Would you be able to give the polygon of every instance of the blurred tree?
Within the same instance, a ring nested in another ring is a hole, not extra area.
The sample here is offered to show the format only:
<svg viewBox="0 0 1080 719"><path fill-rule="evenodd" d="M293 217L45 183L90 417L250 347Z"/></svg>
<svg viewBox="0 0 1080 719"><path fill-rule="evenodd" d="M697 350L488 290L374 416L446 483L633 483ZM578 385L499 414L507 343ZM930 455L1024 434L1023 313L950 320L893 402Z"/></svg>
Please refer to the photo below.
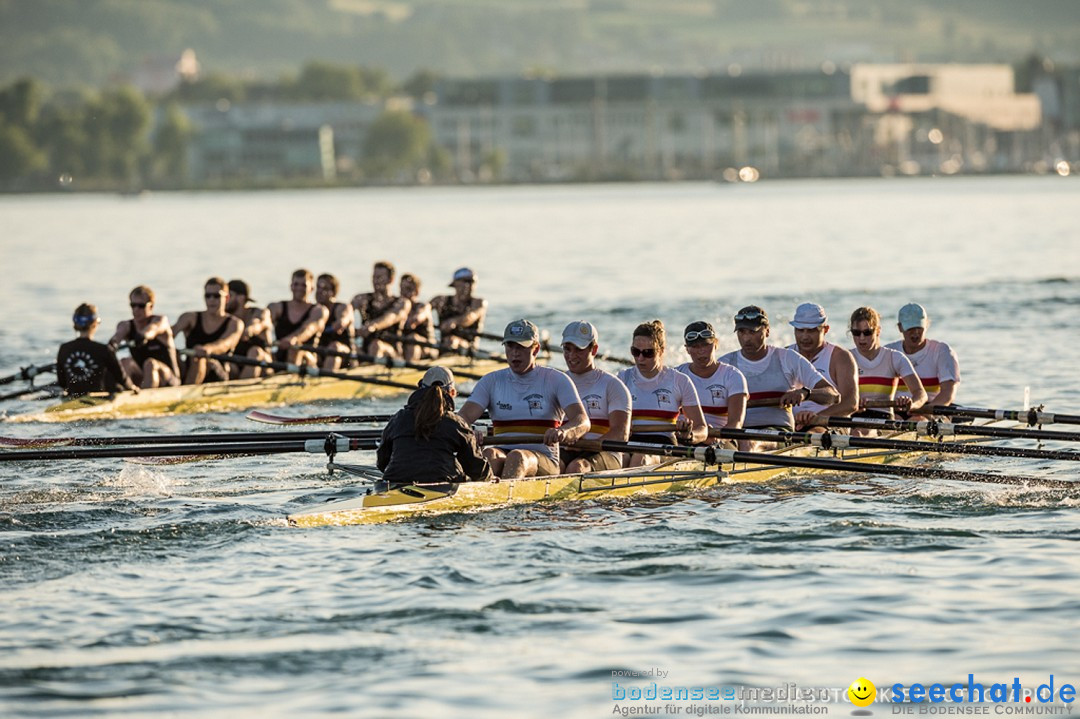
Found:
<svg viewBox="0 0 1080 719"><path fill-rule="evenodd" d="M402 87L402 91L418 101L423 101L428 93L433 93L436 83L442 76L430 70L424 69L416 72L403 83Z"/></svg>
<svg viewBox="0 0 1080 719"><path fill-rule="evenodd" d="M20 179L28 179L30 175L45 169L47 165L45 154L38 148L25 128L12 124L0 123L0 183L7 184Z"/></svg>
<svg viewBox="0 0 1080 719"><path fill-rule="evenodd" d="M176 103L171 103L164 108L162 120L154 137L153 170L155 177L174 182L182 182L187 177L187 151L192 131L191 122Z"/></svg>
<svg viewBox="0 0 1080 719"><path fill-rule="evenodd" d="M33 78L23 78L0 91L0 121L25 129L31 128L37 120L40 109L42 91L40 86Z"/></svg>
<svg viewBox="0 0 1080 719"><path fill-rule="evenodd" d="M365 95L365 79L359 69L350 67L318 62L312 62L305 65L295 83L295 96L300 99L315 100L336 100L359 99Z"/></svg>
<svg viewBox="0 0 1080 719"><path fill-rule="evenodd" d="M415 172L423 166L427 158L431 139L430 129L425 121L406 111L385 111L378 117L369 130L363 146L362 165L370 178L392 180L400 180L409 175L415 176Z"/></svg>

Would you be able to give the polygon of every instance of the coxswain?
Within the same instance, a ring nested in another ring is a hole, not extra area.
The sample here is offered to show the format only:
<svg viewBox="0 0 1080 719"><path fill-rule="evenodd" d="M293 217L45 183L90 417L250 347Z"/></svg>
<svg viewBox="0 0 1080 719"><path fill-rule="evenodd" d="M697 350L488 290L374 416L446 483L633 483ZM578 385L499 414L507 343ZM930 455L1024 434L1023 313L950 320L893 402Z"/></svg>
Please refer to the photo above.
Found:
<svg viewBox="0 0 1080 719"><path fill-rule="evenodd" d="M109 343L114 349L124 342L128 342L130 357L121 359L121 364L133 381L143 388L179 385L181 377L175 349L174 336L167 316L154 314L155 293L149 286L141 285L134 288L129 294L129 304L134 318L119 323Z"/></svg>
<svg viewBox="0 0 1080 719"><path fill-rule="evenodd" d="M357 340L364 354L376 356L400 357L398 341L404 323L409 311L409 301L401 297L392 296L389 291L396 272L394 265L386 261L375 262L372 274L373 292L357 294L350 303L359 313L361 322L356 329Z"/></svg>
<svg viewBox="0 0 1080 719"><path fill-rule="evenodd" d="M434 324L431 303L421 301L419 297L420 281L414 274L402 274L399 282L400 296L410 301L410 310L402 328L402 339L401 343L403 359L413 362L424 359L432 359L437 356L436 351L428 345L434 345L435 341Z"/></svg>
<svg viewBox="0 0 1080 719"><path fill-rule="evenodd" d="M916 410L926 402L926 393L912 363L903 352L880 346L880 316L872 307L859 307L851 314L849 329L855 344L853 353L859 374L859 411L852 416L869 418L890 419L895 417L891 403L900 411L907 412ZM903 381L909 393L901 397L897 395L898 380ZM853 434L859 435L876 434L875 430L853 430Z"/></svg>
<svg viewBox="0 0 1080 719"><path fill-rule="evenodd" d="M293 364L317 365L317 358L311 353L298 349L302 345L316 342L328 318L328 311L319 304L311 302L310 298L314 287L314 278L311 272L305 269L297 269L292 275L290 286L293 299L271 303L268 307L275 332L274 359L279 362L287 362Z"/></svg>
<svg viewBox="0 0 1080 719"><path fill-rule="evenodd" d="M794 418L791 408L799 403L808 399L826 406L839 402L839 394L824 376L805 358L796 351L765 344L771 330L767 313L760 307L751 305L740 309L734 317L734 326L741 349L719 357L720 361L732 365L745 376L749 393L748 404L758 400L774 400L777 406L747 407L743 426L747 429L769 429L790 431L794 429ZM740 439L739 448L745 451L776 445Z"/></svg>
<svg viewBox="0 0 1080 719"><path fill-rule="evenodd" d="M471 480L490 480L493 476L491 468L478 446L473 430L454 411L454 399L457 394L452 373L444 367L432 367L425 374L403 408L392 417L382 432L382 439L377 451L377 466L390 486L418 483L456 483Z"/></svg>
<svg viewBox="0 0 1080 719"><path fill-rule="evenodd" d="M664 355L666 347L666 331L660 319L638 325L633 332L630 351L635 365L619 372L618 376L631 393L632 403L631 441L674 444L679 439L689 444L700 444L707 440L708 428L694 384L686 375L664 365ZM630 456L627 466L634 467L658 463L662 457L635 453ZM668 425L671 431L659 432L641 425Z"/></svg>
<svg viewBox="0 0 1080 719"><path fill-rule="evenodd" d="M240 319L245 324L240 339L233 351L237 355L264 362L268 362L274 360L270 351L272 340L272 321L268 309L248 304L256 302L252 297L249 285L243 280L235 279L228 282L229 293L226 311ZM230 364L230 375L234 378L249 378L261 376L265 370L259 366Z"/></svg>
<svg viewBox="0 0 1080 719"><path fill-rule="evenodd" d="M65 343L59 348L56 365L57 382L69 396L79 396L92 392L107 392L111 394L123 390L138 392L138 388L129 377L117 358L114 350L111 346L92 340L100 324L96 306L84 303L77 307L73 316L73 326L79 338Z"/></svg>
<svg viewBox="0 0 1080 719"><path fill-rule="evenodd" d="M322 369L332 371L349 367L351 363L350 358L339 356L355 353L353 310L348 304L336 301L340 286L339 280L333 274L323 273L317 278L315 294L316 301L327 310L328 318L318 341L318 346L335 354L324 354L322 361Z"/></svg>
<svg viewBox="0 0 1080 719"><path fill-rule="evenodd" d="M714 358L719 339L712 325L705 321L695 321L686 326L683 336L685 348L692 361L677 366L676 370L686 375L695 387L708 428L741 428L744 419L748 394L746 379L739 370Z"/></svg>
<svg viewBox="0 0 1080 719"><path fill-rule="evenodd" d="M562 335L562 349L569 376L577 390L590 422L590 430L583 436L585 440L608 440L623 442L628 440L632 402L629 390L616 376L595 366L594 359L598 351L598 334L596 328L588 321L576 321L566 325ZM571 447L561 447L561 458L566 473L578 473L621 468L625 459L621 452L578 450Z"/></svg>
<svg viewBox="0 0 1080 719"><path fill-rule="evenodd" d="M858 377L855 360L850 351L825 340L830 328L824 308L820 305L808 302L799 305L790 324L794 328L795 342L787 348L797 351L817 369L839 393L840 401L827 406L811 400L801 402L794 408L796 430L823 432L826 428L814 424L821 417L849 417L857 410L859 400Z"/></svg>
<svg viewBox="0 0 1080 719"><path fill-rule="evenodd" d="M960 373L957 356L948 344L925 337L930 324L930 320L924 307L915 303L910 303L899 309L897 326L903 337L900 341L887 344L887 348L903 352L911 362L922 383L928 398L924 405L945 406L954 404L960 379ZM901 397L909 394L901 388L896 395Z"/></svg>
<svg viewBox="0 0 1080 719"><path fill-rule="evenodd" d="M205 311L192 311L183 313L172 329L174 337L184 333L187 349L193 352L186 357L185 365L184 384L192 385L229 380L229 371L222 362L208 356L229 354L233 352L243 333L243 321L226 312L229 291L226 281L219 277L210 277L204 285Z"/></svg>
<svg viewBox="0 0 1080 719"><path fill-rule="evenodd" d="M456 352L473 348L477 341L477 334L482 331L487 308L487 301L473 295L477 279L476 273L464 266L455 271L449 286L455 290L455 294L438 296L431 301L431 307L437 315L440 335L440 345L444 351Z"/></svg>
<svg viewBox="0 0 1080 719"><path fill-rule="evenodd" d="M512 439L521 438L520 444L485 447L484 453L496 475L503 478L557 475L560 471L559 444L574 444L590 430L590 423L574 384L564 373L549 367L537 366L535 361L540 349L539 331L533 323L523 318L507 324L503 334L503 341L508 367L488 374L479 380L459 413L462 419L470 426L487 410L492 418L494 435Z"/></svg>

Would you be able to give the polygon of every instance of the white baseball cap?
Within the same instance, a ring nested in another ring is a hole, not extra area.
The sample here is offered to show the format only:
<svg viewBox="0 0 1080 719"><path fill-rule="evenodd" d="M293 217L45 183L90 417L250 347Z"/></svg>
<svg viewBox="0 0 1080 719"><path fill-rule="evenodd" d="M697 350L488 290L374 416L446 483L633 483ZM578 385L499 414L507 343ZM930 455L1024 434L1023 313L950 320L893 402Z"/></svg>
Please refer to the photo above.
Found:
<svg viewBox="0 0 1080 719"><path fill-rule="evenodd" d="M598 334L596 328L590 323L586 321L574 321L567 325L563 331L562 338L562 344L569 343L581 349L584 349L595 343L598 343Z"/></svg>
<svg viewBox="0 0 1080 719"><path fill-rule="evenodd" d="M450 370L441 366L434 366L427 370L420 382L420 387L428 387L439 384L448 389L454 386L454 376Z"/></svg>
<svg viewBox="0 0 1080 719"><path fill-rule="evenodd" d="M823 307L815 303L801 303L797 308L793 319L789 324L796 328L802 329L817 328L827 323L827 316Z"/></svg>
<svg viewBox="0 0 1080 719"><path fill-rule="evenodd" d="M925 309L920 305L916 303L910 303L903 306L898 313L898 321L903 331L918 327L926 328L929 323L928 316Z"/></svg>

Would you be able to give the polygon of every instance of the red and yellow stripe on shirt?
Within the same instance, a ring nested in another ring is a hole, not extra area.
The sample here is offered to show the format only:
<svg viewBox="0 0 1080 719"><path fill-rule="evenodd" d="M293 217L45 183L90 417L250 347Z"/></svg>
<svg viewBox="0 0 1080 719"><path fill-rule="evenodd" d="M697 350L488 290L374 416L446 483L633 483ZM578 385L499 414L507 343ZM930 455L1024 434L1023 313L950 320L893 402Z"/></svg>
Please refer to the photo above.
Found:
<svg viewBox="0 0 1080 719"><path fill-rule="evenodd" d="M495 436L521 437L524 442L542 443L542 438L548 429L560 427L561 421L556 420L530 419L517 419L515 420L493 420L493 432Z"/></svg>
<svg viewBox="0 0 1080 719"><path fill-rule="evenodd" d="M584 439L596 439L607 433L610 428L610 422L608 418L600 419L590 417L590 431L585 435Z"/></svg>
<svg viewBox="0 0 1080 719"><path fill-rule="evenodd" d="M867 399L872 399L889 400L893 399L898 385L899 378L895 377L886 377L860 376L859 381L859 386L860 396Z"/></svg>
<svg viewBox="0 0 1080 719"><path fill-rule="evenodd" d="M930 399L934 397L941 391L941 380L937 377L928 377L924 378L920 378L927 395Z"/></svg>
<svg viewBox="0 0 1080 719"><path fill-rule="evenodd" d="M634 408L632 412L631 423L631 432L637 432L641 426L650 425L665 424L671 426L673 432L675 427L677 418L680 415L678 411L668 411L657 409L638 409Z"/></svg>
<svg viewBox="0 0 1080 719"><path fill-rule="evenodd" d="M705 415L707 416L726 417L728 413L728 409L726 405L721 407L702 405L702 409Z"/></svg>

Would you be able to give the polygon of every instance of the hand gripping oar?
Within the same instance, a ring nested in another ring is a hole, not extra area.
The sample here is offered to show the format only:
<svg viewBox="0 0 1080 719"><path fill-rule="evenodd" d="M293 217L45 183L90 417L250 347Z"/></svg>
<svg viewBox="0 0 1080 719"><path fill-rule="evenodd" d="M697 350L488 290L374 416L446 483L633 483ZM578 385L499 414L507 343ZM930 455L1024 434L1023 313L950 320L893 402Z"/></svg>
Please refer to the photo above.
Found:
<svg viewBox="0 0 1080 719"><path fill-rule="evenodd" d="M849 418L823 417L816 422L819 426L856 428L901 431L913 431L922 436L940 437L956 435L968 435L1015 439L1033 439L1051 441L1064 441L1075 442L1080 441L1080 433L997 427L946 422L934 420L913 421L909 420L892 420L869 418Z"/></svg>
<svg viewBox="0 0 1080 719"><path fill-rule="evenodd" d="M1014 457L1053 460L1080 461L1080 452L1003 447L966 444L957 442L917 441L882 438L858 437L840 434L768 430L752 430L722 428L709 430L709 436L727 439L740 439L812 446L827 450L840 450L850 448L867 448L890 449L948 454L966 454L984 456Z"/></svg>
<svg viewBox="0 0 1080 719"><path fill-rule="evenodd" d="M408 368L420 370L426 370L436 366L431 364L412 362L397 358L376 356L367 354L339 352L323 347L318 347L310 345L303 345L299 349L324 355L356 360L361 363L385 366L389 368ZM473 379L483 378L483 374L452 368L453 375Z"/></svg>
<svg viewBox="0 0 1080 719"><path fill-rule="evenodd" d="M650 454L678 458L692 459L715 465L742 463L784 467L815 469L839 472L848 472L978 482L1029 485L1057 488L1076 488L1079 484L1069 481L1020 476L1013 476L903 465L870 464L818 457L803 457L753 452L746 452L707 446L690 447L679 445L645 443L639 442L618 442L607 440L582 440L571 446L576 449Z"/></svg>
<svg viewBox="0 0 1080 719"><path fill-rule="evenodd" d="M34 438L14 438L0 437L0 447L28 449L33 448L64 447L115 446L198 444L211 445L244 442L269 442L287 440L304 440L325 438L327 431L291 431L289 432L246 432L199 434L120 435L87 437ZM381 437L382 429L336 431L335 435L350 438L368 439ZM5 451L0 451L0 457L4 456Z"/></svg>
<svg viewBox="0 0 1080 719"><path fill-rule="evenodd" d="M978 418L1024 422L1031 426L1047 424L1080 424L1080 415L1062 414L1046 412L1037 407L1027 410L1006 410L962 407L950 405L946 406L935 406L931 405L919 408L915 413Z"/></svg>
<svg viewBox="0 0 1080 719"><path fill-rule="evenodd" d="M206 357L225 363L254 366L300 376L323 377L398 388L408 390L414 390L419 387L415 384L411 384L347 373L330 371L306 365L297 365L283 362L258 360L244 356L224 354L207 354ZM177 352L186 355L193 355L194 351L185 349ZM459 391L459 396L469 396L466 392Z"/></svg>
<svg viewBox="0 0 1080 719"><path fill-rule="evenodd" d="M54 362L46 365L34 366L33 365L22 368L16 373L10 376L0 377L0 385L8 384L20 380L31 380L37 375L50 372L54 372L56 368L56 363Z"/></svg>
<svg viewBox="0 0 1080 719"><path fill-rule="evenodd" d="M261 455L287 453L315 453L332 455L341 452L357 450L373 450L377 448L377 440L373 438L351 438L322 433L322 439L296 440L281 440L270 442L237 442L199 446L139 446L117 447L90 447L0 452L0 462L137 457L170 456L218 455L224 454Z"/></svg>

